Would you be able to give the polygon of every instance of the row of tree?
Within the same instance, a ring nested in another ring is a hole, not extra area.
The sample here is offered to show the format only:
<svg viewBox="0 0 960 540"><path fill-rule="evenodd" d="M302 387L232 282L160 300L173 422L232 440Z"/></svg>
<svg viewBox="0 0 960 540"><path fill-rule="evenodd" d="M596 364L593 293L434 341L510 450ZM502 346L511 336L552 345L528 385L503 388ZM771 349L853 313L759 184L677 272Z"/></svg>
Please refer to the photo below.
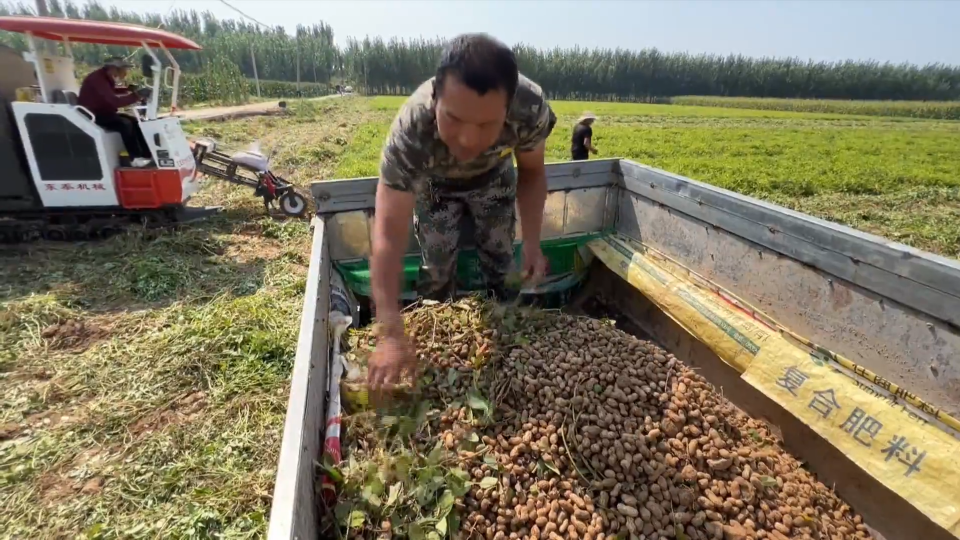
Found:
<svg viewBox="0 0 960 540"><path fill-rule="evenodd" d="M298 25L295 36L289 35L283 27L265 28L255 23L230 19L220 20L208 12L173 10L165 16L157 13L145 14L119 10L115 7L106 8L94 0L80 7L69 0L47 0L50 16L129 23L163 29L191 39L203 47L202 51L171 50L184 72L200 73L208 70L215 61L224 60L239 67L246 76L254 77L253 57L256 57L256 72L260 79L297 81L298 61L301 81L329 83L333 74L343 72L339 65L342 56L334 43L332 28L321 22L311 25ZM77 62L95 66L109 55L129 55L132 51L125 47L88 44L74 44L73 49ZM31 15L36 13L31 7L22 3L15 5L0 2L0 15ZM20 34L0 32L0 43L19 49L26 49L26 38Z"/></svg>
<svg viewBox="0 0 960 540"><path fill-rule="evenodd" d="M938 64L921 66L868 61L818 62L787 58L759 58L663 52L656 49L645 50L561 48L545 50L519 44L515 48L522 72L540 84L553 98L574 99L636 100L683 95L890 100L960 100L960 67ZM335 45L332 27L322 23L298 26L293 36L280 27L265 28L256 23L230 19L220 20L208 12L176 10L166 15L137 13L104 7L95 1L79 6L69 0L50 0L48 4L52 16L125 22L163 28L196 41L204 47L203 51L177 51L177 60L186 72L202 73L221 59L237 66L245 77L254 76L253 56L258 76L263 79L325 83L346 80L370 94L407 94L432 75L444 44L441 40L384 40L380 38L350 39L340 49ZM81 44L74 49L80 61L94 65L107 54L129 54L125 48ZM31 14L30 6L0 4L1 14ZM0 41L16 48L26 47L22 36L3 32Z"/></svg>

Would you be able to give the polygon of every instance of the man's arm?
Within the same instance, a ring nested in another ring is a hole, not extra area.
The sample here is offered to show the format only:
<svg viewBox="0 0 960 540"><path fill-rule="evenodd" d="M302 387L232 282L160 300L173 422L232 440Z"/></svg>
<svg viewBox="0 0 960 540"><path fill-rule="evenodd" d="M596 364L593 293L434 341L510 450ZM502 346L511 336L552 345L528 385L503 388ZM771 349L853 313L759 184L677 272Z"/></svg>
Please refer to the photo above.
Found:
<svg viewBox="0 0 960 540"><path fill-rule="evenodd" d="M132 94L122 96L117 94L115 85L103 79L97 79L90 82L94 82L94 89L96 93L105 104L116 109L133 104L139 101L139 96Z"/></svg>
<svg viewBox="0 0 960 540"><path fill-rule="evenodd" d="M590 151L596 153L597 149L592 145L592 136L589 136L584 139L584 146Z"/></svg>
<svg viewBox="0 0 960 540"><path fill-rule="evenodd" d="M375 318L390 330L397 330L396 324L402 330L399 306L399 298L403 256L406 252L415 201L415 195L411 192L403 191L392 188L381 178L376 192L374 228L372 237L371 276L372 294L376 309Z"/></svg>
<svg viewBox="0 0 960 540"><path fill-rule="evenodd" d="M517 203L522 235L522 241L524 245L539 245L540 241L544 207L547 194L547 185L545 167L545 139L531 151L517 153L518 184L517 189Z"/></svg>
<svg viewBox="0 0 960 540"><path fill-rule="evenodd" d="M520 110L528 111L519 130L520 140L516 150L518 176L517 195L517 204L521 227L524 250L534 245L539 248L544 206L547 194L547 187L545 167L545 142L555 126L557 119L539 87L533 84L518 95Z"/></svg>
<svg viewBox="0 0 960 540"><path fill-rule="evenodd" d="M139 95L134 93L131 93L127 95L120 95L114 94L108 99L112 99L116 107L118 108L138 103L141 99Z"/></svg>
<svg viewBox="0 0 960 540"><path fill-rule="evenodd" d="M395 118L385 142L380 161L380 179L377 187L371 259L371 283L373 300L376 307L375 318L390 330L397 330L396 324L400 323L399 329L403 330L400 316L399 299L403 257L406 252L416 199L416 188L424 179L424 170L429 160L429 153L421 139L423 131L419 117L423 110L415 104L405 104Z"/></svg>
<svg viewBox="0 0 960 540"><path fill-rule="evenodd" d="M591 152L595 153L597 152L596 148L592 145L592 141L593 133L592 127L588 126L585 135L584 143L585 147Z"/></svg>

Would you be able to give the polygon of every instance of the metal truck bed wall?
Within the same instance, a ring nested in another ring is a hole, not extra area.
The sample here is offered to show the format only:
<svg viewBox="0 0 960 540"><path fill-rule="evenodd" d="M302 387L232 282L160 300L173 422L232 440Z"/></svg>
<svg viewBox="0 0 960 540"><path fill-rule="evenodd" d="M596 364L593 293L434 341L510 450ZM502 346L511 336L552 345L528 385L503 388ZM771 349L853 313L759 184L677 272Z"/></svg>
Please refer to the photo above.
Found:
<svg viewBox="0 0 960 540"><path fill-rule="evenodd" d="M729 292L797 334L856 363L924 400L928 407L955 414L960 411L960 383L956 359L960 344L960 264L952 261L627 160L611 159L547 165L549 193L543 228L544 240L613 231L639 245L648 246L695 276ZM318 209L299 339L269 528L270 539L316 538L315 463L321 451L328 358L327 315L330 303L329 278L333 263L368 258L376 178L316 182L311 187ZM809 463L825 482L842 478L834 487L890 539L953 537L849 461L846 456L776 404L759 395L713 353L628 284L606 268L592 268L602 277L586 284L618 298L623 312L679 357L703 367L705 375L750 414L763 414L782 427L790 450ZM739 392L748 403L737 402Z"/></svg>
<svg viewBox="0 0 960 540"><path fill-rule="evenodd" d="M690 269L744 298L790 329L824 347L844 355L899 386L908 389L953 415L960 413L960 272L960 263L861 232L636 163L622 159L623 195L619 200L617 230L663 252Z"/></svg>

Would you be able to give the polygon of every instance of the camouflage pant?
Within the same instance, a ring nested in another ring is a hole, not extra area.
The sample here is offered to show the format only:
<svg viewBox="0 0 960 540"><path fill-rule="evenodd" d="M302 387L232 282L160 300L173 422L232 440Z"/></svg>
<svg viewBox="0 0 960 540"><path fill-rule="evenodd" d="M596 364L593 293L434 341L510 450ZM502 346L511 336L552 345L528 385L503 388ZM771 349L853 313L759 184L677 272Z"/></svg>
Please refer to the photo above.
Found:
<svg viewBox="0 0 960 540"><path fill-rule="evenodd" d="M422 262L419 274L417 289L419 296L443 301L456 293L456 267L463 219L472 219L475 231L475 243L479 257L480 267L487 289L501 294L506 276L513 264L516 217L515 207L517 176L515 168L509 166L501 172L495 170L493 178L485 182L479 182L473 179L453 179L431 186L418 196L413 224L420 249Z"/></svg>

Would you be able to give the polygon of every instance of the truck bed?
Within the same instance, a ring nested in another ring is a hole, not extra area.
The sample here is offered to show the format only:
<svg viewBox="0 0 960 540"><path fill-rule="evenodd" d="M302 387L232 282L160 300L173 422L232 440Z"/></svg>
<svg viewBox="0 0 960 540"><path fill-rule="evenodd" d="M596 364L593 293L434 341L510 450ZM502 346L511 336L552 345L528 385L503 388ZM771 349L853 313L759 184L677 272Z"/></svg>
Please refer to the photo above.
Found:
<svg viewBox="0 0 960 540"><path fill-rule="evenodd" d="M579 292L570 310L599 299L628 323L702 371L706 378L749 414L780 427L789 451L807 462L810 469L864 515L870 525L888 539L960 537L960 479L952 467L950 453L960 450L956 417L960 411L960 385L957 362L960 338L960 263L627 160L613 159L548 165L549 193L542 232L546 244L568 246L551 254ZM317 211L303 313L270 522L270 539L315 538L318 519L314 480L322 448L330 353L331 275L338 272L363 302L376 181L375 177L314 183ZM805 404L778 392L777 379L790 367L804 373L811 386L830 384L851 410L886 422L870 448L844 418L817 419ZM917 473L904 476L903 453L882 452L889 442L909 435L914 449L930 449ZM460 260L470 264L469 244Z"/></svg>

